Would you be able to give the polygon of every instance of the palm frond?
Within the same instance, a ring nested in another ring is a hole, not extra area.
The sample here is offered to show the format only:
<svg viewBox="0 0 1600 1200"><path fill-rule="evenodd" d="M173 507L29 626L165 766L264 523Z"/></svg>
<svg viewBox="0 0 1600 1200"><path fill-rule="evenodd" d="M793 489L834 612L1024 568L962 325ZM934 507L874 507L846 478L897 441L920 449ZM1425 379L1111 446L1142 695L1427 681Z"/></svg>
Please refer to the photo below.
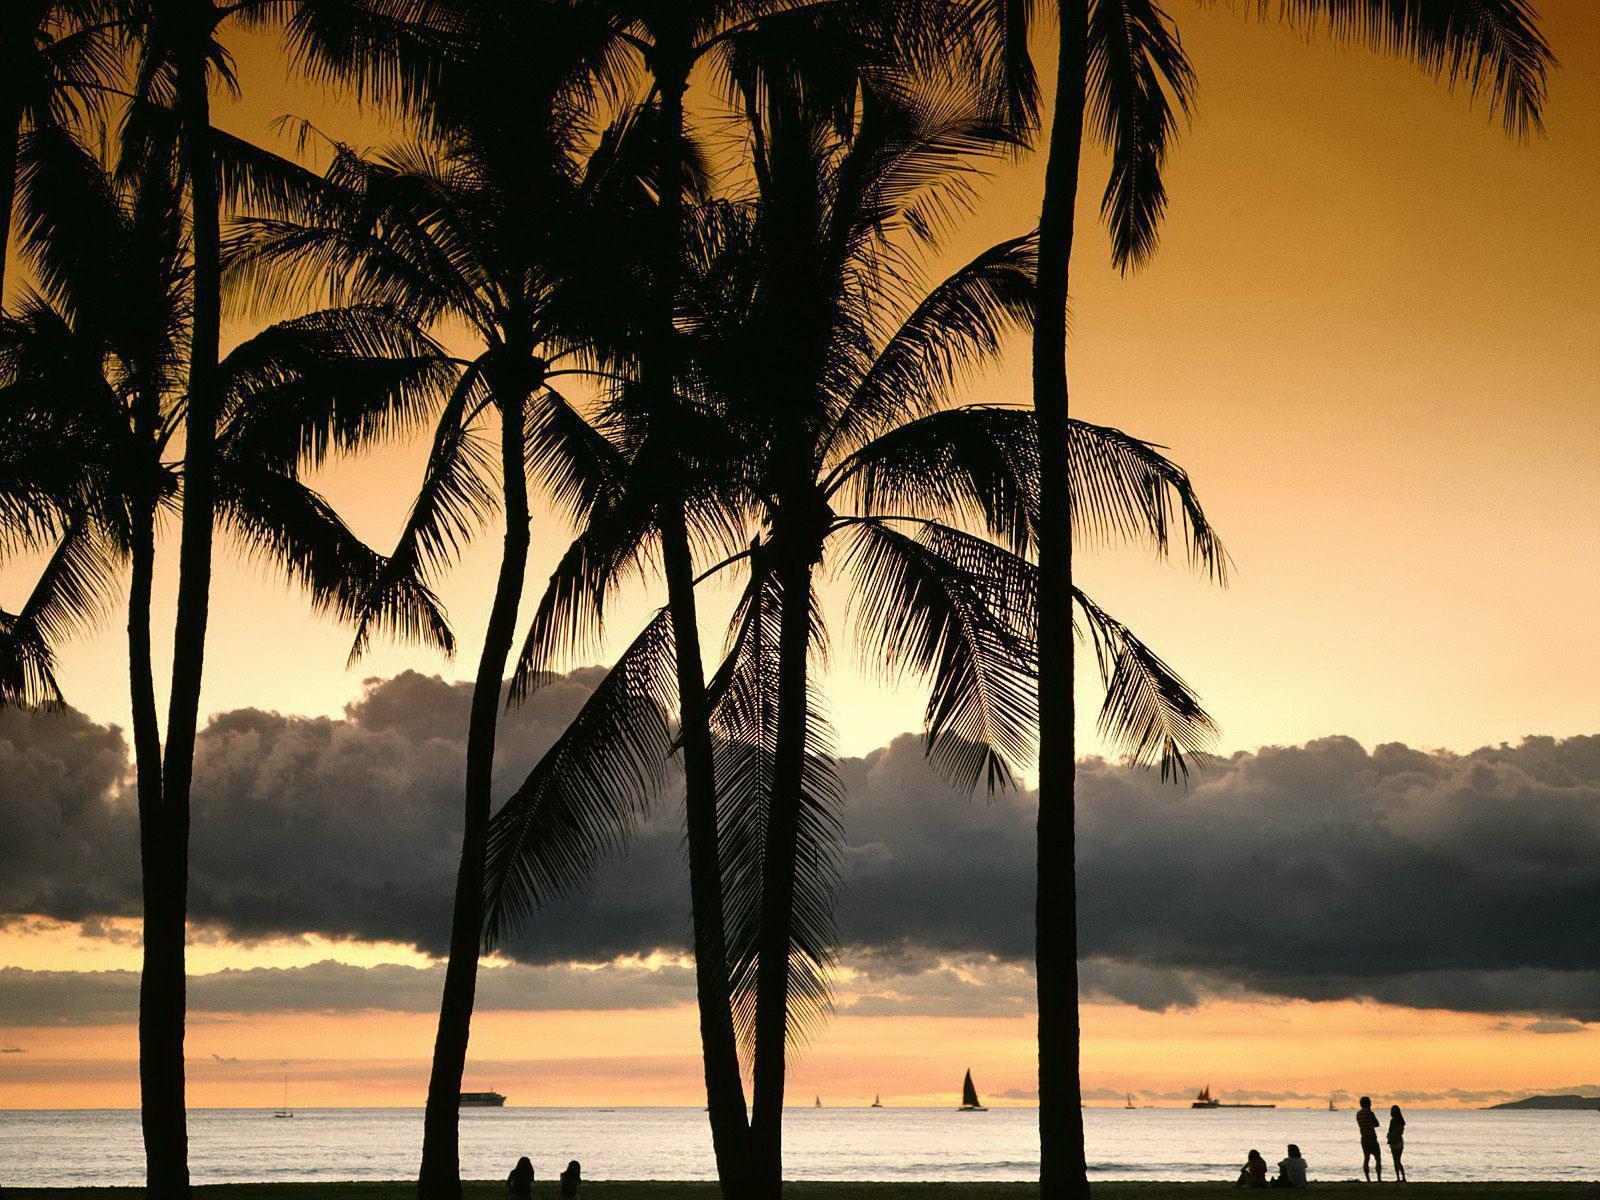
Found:
<svg viewBox="0 0 1600 1200"><path fill-rule="evenodd" d="M894 676L913 674L928 683L929 698L923 719L928 757L960 788L974 791L982 782L990 792L1015 785L1016 775L1034 756L1038 719L1037 652L1035 643L1037 570L1025 559L979 538L933 523L918 523L914 537L882 521L863 521L847 526L848 545L843 568L853 580L850 606L863 656Z"/></svg>
<svg viewBox="0 0 1600 1200"><path fill-rule="evenodd" d="M1529 0L1253 0L1258 13L1275 9L1282 18L1311 32L1321 27L1340 41L1411 59L1430 76L1445 80L1451 87L1465 86L1474 98L1486 96L1510 133L1520 136L1541 130L1547 77L1556 60L1538 25L1538 15Z"/></svg>
<svg viewBox="0 0 1600 1200"><path fill-rule="evenodd" d="M1099 140L1111 150L1111 173L1102 202L1102 214L1111 231L1113 261L1123 269L1142 264L1155 250L1167 198L1162 172L1168 149L1176 134L1178 113L1189 114L1197 81L1175 29L1158 0L1092 0L1088 26L1088 123Z"/></svg>
<svg viewBox="0 0 1600 1200"><path fill-rule="evenodd" d="M458 373L441 347L403 314L381 305L360 305L313 313L276 324L237 346L220 364L225 426L222 438L235 444L237 454L259 459L285 471L320 466L331 449L347 452L414 431L451 390Z"/></svg>
<svg viewBox="0 0 1600 1200"><path fill-rule="evenodd" d="M593 692L566 730L492 819L488 831L485 941L499 945L549 900L584 883L602 856L623 846L662 786L671 740L669 718L676 701L676 675L670 612L663 608L652 619Z"/></svg>
<svg viewBox="0 0 1600 1200"><path fill-rule="evenodd" d="M1218 728L1187 684L1143 642L1074 586L1073 598L1084 619L1082 627L1074 618L1074 633L1081 638L1086 626L1106 692L1098 723L1100 733L1121 747L1133 762L1144 767L1159 762L1163 779L1187 779L1191 765L1206 762Z"/></svg>
<svg viewBox="0 0 1600 1200"><path fill-rule="evenodd" d="M1007 333L1031 327L1037 266L1037 236L1032 233L991 245L928 293L879 351L835 421L834 446L848 453L898 424L930 412L947 400L953 388L965 381L980 364L1000 353Z"/></svg>
<svg viewBox="0 0 1600 1200"><path fill-rule="evenodd" d="M292 582L304 588L316 610L358 625L357 656L375 630L432 647L448 655L454 652L454 639L440 604L421 575L373 551L354 535L325 500L295 477L250 459L230 459L218 476L218 519L235 534L242 548L275 563Z"/></svg>
<svg viewBox="0 0 1600 1200"><path fill-rule="evenodd" d="M829 490L847 490L854 502L854 510L868 517L905 513L972 522L1017 553L1026 554L1032 548L1039 506L1038 442L1035 418L1030 409L975 405L938 411L890 430L844 460L834 472Z"/></svg>
<svg viewBox="0 0 1600 1200"><path fill-rule="evenodd" d="M1216 531L1209 522L1186 472L1162 454L1159 447L1112 428L1074 420L1069 422L1068 481L1074 534L1091 540L1142 539L1152 543L1158 554L1166 555L1179 522L1191 563L1220 583L1227 579L1229 560Z"/></svg>
<svg viewBox="0 0 1600 1200"><path fill-rule="evenodd" d="M782 593L775 577L756 556L750 582L735 615L724 662L708 687L716 747L719 840L735 1028L747 1053L753 1051L767 849L776 756L778 648ZM788 940L790 946L788 1020L789 1038L799 1040L831 1011L830 975L836 959L834 912L843 836L839 813L843 798L831 731L818 694L808 697L796 849L794 898Z"/></svg>
<svg viewBox="0 0 1600 1200"><path fill-rule="evenodd" d="M491 483L495 457L472 428L471 415L488 399L481 364L474 364L463 373L439 417L423 480L380 581L383 585L412 578L424 582L448 564L498 509L497 493ZM368 642L368 617L360 616L351 658L359 657Z"/></svg>

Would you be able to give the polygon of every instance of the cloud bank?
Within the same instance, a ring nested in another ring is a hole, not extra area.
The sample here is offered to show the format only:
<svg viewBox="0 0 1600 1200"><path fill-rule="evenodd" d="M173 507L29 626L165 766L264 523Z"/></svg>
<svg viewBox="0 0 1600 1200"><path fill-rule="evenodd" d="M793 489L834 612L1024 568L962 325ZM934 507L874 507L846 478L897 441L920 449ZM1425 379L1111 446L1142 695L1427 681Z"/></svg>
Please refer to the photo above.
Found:
<svg viewBox="0 0 1600 1200"><path fill-rule="evenodd" d="M1080 936L1084 995L1158 1010L1246 994L1318 1000L1362 997L1418 1007L1519 1015L1554 1035L1600 1014L1600 737L1542 739L1455 756L1385 744L1372 751L1337 737L1231 757L1178 790L1151 774L1092 759L1079 765ZM338 720L241 710L216 717L198 742L191 916L208 932L242 940L304 935L410 943L433 955L445 949L455 860L469 688L411 672L370 685ZM846 950L842 1008L859 1013L1023 1014L1031 1007L1034 795L956 796L927 766L915 737L841 764L847 795L839 927ZM88 924L138 913L136 842L123 736L72 711L47 715L0 712L0 920L32 915ZM689 926L680 805L669 794L621 863L607 863L583 892L553 905L507 950L517 965L493 984L517 1007L649 1007L688 1000L686 976L569 967L688 949ZM341 967L327 962L293 973L226 972L196 983L196 1005L293 1008L433 1005L438 987L426 969ZM576 712L599 675L591 669L560 678L503 719L496 789L507 794ZM0 1023L20 1024L68 982L43 973L6 973ZM56 1004L62 1019L84 1021L125 1009L126 980L74 977L82 996Z"/></svg>

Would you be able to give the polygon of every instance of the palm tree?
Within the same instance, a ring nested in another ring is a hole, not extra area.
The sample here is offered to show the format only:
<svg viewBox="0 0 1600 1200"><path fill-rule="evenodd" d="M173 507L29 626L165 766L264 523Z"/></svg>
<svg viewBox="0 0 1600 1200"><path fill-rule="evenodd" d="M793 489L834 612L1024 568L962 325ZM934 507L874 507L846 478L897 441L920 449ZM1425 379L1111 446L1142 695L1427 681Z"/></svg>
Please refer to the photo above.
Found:
<svg viewBox="0 0 1600 1200"><path fill-rule="evenodd" d="M626 302L632 280L626 247L618 246L616 274L604 262L616 228L639 219L649 205L641 174L655 130L648 114L627 113L600 137L598 149L586 159L592 81L606 48L606 27L565 4L462 4L434 29L436 54L417 102L428 136L366 159L340 147L319 191L294 195L279 215L241 221L232 249L241 291L258 291L269 304L287 292L328 285L334 298L393 304L425 323L445 319L473 332L479 347L438 419L424 480L390 560L400 572L428 575L443 568L498 506L506 519L500 568L475 679L468 734L462 855L456 883L449 957L428 1095L419 1195L459 1197L458 1102L468 1043L484 915L484 865L498 715L530 546L529 475L541 475L580 518L607 488L612 461L605 442L555 388L554 380L581 368L555 366L594 339L624 340L639 323ZM499 444L497 479L479 429L490 421Z"/></svg>
<svg viewBox="0 0 1600 1200"><path fill-rule="evenodd" d="M127 615L136 772L147 925L171 917L167 888L174 834L166 808L150 634L152 581L158 523L187 490L183 463L171 454L189 399L182 359L192 309L180 198L170 154L149 153L110 175L67 131L49 126L25 137L21 157L22 248L42 293L28 293L14 315L0 322L0 408L6 418L6 457L51 461L72 486L52 493L63 497L59 542L17 624L44 651L97 614L126 564L130 579ZM438 349L392 312L371 308L311 315L278 324L238 345L218 366L217 521L245 546L271 559L308 592L315 607L350 618L381 612L385 625L448 648L450 633L430 593L366 548L299 476L335 449L348 451L412 423L455 374ZM152 1179L187 1178L183 1146L182 1007L177 1012L176 1078L158 1027L141 1044L149 1173Z"/></svg>
<svg viewBox="0 0 1600 1200"><path fill-rule="evenodd" d="M1186 112L1196 79L1162 0L1057 0L1047 8L1058 17L1057 76L1040 224L1040 281L1034 332L1033 377L1040 443L1042 515L1040 542L1040 795L1037 939L1040 1039L1041 1184L1043 1196L1088 1195L1079 1107L1075 882L1058 864L1072 861L1075 716L1073 708L1074 606L1066 320L1075 213L1085 132L1111 151L1111 170L1101 209L1111 231L1114 263L1124 270L1142 263L1154 250L1167 199L1161 173L1179 113ZM1281 0L1274 6L1283 18L1326 29L1339 40L1412 58L1428 74L1488 96L1514 134L1538 127L1550 55L1527 0L1446 0L1422 5L1406 0ZM972 4L1007 75L1007 112L1015 124L1028 125L1037 109L1027 43L1030 22L1045 7L1034 0L1006 0L1003 5Z"/></svg>
<svg viewBox="0 0 1600 1200"><path fill-rule="evenodd" d="M0 11L0 298L3 302L15 193L17 158L20 140L28 130L72 123L86 111L97 108L100 94L118 73L112 20L115 0L10 0Z"/></svg>
<svg viewBox="0 0 1600 1200"><path fill-rule="evenodd" d="M683 772L699 1022L713 1148L724 1189L736 1186L747 1170L749 1121L730 1004L726 930L720 894L721 862L717 824L715 763L694 585L695 572L684 490L672 491L671 483L697 477L695 438L708 432L689 419L676 394L683 358L677 327L679 264L685 249L685 186L694 169L696 150L685 126L685 96L697 65L713 58L727 75L739 59L742 43L753 38L779 36L791 39L812 32L841 7L833 0L600 0L592 6L609 20L615 40L639 59L651 83L651 99L659 115L658 161L654 165L656 205L649 231L649 312L636 351L640 415L653 431L637 449L632 478L659 480L652 521L658 533L671 623ZM526 676L538 647L531 645L520 669ZM801 69L802 56L796 55L792 67Z"/></svg>

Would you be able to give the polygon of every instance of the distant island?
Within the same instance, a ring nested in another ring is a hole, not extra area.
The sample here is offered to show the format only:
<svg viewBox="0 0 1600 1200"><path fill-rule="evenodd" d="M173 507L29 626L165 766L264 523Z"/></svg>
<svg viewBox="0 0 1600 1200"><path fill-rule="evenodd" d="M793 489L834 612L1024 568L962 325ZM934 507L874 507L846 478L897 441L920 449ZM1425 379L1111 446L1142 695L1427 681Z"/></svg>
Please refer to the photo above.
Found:
<svg viewBox="0 0 1600 1200"><path fill-rule="evenodd" d="M1519 1100L1488 1106L1493 1110L1600 1110L1600 1097L1569 1094L1565 1095L1533 1096Z"/></svg>

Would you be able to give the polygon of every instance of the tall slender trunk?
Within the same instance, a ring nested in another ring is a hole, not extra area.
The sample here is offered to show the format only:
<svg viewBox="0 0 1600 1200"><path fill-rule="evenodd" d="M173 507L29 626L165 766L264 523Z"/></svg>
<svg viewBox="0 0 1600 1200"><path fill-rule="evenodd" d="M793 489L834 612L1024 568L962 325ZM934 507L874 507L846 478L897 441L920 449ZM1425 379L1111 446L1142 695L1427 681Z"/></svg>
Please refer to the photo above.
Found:
<svg viewBox="0 0 1600 1200"><path fill-rule="evenodd" d="M220 216L214 169L205 54L211 30L196 28L177 65L177 101L192 213L193 297L179 571L167 737L162 769L160 842L145 885L155 891L146 897L140 1030L141 1094L149 1191L164 1198L189 1195L184 1087L185 939L191 789L209 611L216 491L217 368L220 348Z"/></svg>
<svg viewBox="0 0 1600 1200"><path fill-rule="evenodd" d="M530 517L525 457L527 398L531 390L526 356L508 351L490 377L502 412L502 468L506 524L502 559L473 691L468 729L463 841L454 899L450 945L425 1112L424 1139L418 1189L421 1200L459 1200L461 1193L459 1150L459 1100L470 1034L483 927L486 838L490 816L495 745L505 667L512 646L529 551Z"/></svg>
<svg viewBox="0 0 1600 1200"><path fill-rule="evenodd" d="M724 915L713 746L698 624L692 557L682 501L678 496L664 503L661 518L664 564L674 635L683 761L698 1010L709 1118L720 1186L727 1200L740 1196L748 1178L749 1122L732 1017ZM684 205L681 148L684 131L684 98L692 49L686 22L660 31L655 65L664 133L664 152L659 171L659 205L651 335L640 367L647 400L658 419L672 420L677 370L675 308Z"/></svg>
<svg viewBox="0 0 1600 1200"><path fill-rule="evenodd" d="M0 78L0 310L4 305L6 270L9 258L9 245L14 205L18 150L20 138L21 104L8 80ZM0 57L0 71L10 73L4 59Z"/></svg>
<svg viewBox="0 0 1600 1200"><path fill-rule="evenodd" d="M752 1135L756 1194L770 1200L781 1195L783 1175L782 1142L792 922L808 711L807 658L809 645L811 568L816 557L781 535L776 538L782 596L779 642L778 715L773 768L773 785L765 851L757 987Z"/></svg>
<svg viewBox="0 0 1600 1200"><path fill-rule="evenodd" d="M749 1122L732 1018L710 713L704 682L689 543L681 507L675 507L662 516L663 554L674 633L686 793L686 810L698 1008L708 1106L720 1186L727 1200L742 1196L749 1183Z"/></svg>
<svg viewBox="0 0 1600 1200"><path fill-rule="evenodd" d="M1085 104L1087 0L1062 0L1058 75L1040 226L1040 256L1033 357L1034 399L1040 441L1041 485L1039 612L1040 763L1036 949L1038 1003L1041 1184L1042 1200L1089 1196L1084 1149L1079 1064L1074 794L1075 744L1073 674L1071 520L1068 484L1067 300Z"/></svg>

